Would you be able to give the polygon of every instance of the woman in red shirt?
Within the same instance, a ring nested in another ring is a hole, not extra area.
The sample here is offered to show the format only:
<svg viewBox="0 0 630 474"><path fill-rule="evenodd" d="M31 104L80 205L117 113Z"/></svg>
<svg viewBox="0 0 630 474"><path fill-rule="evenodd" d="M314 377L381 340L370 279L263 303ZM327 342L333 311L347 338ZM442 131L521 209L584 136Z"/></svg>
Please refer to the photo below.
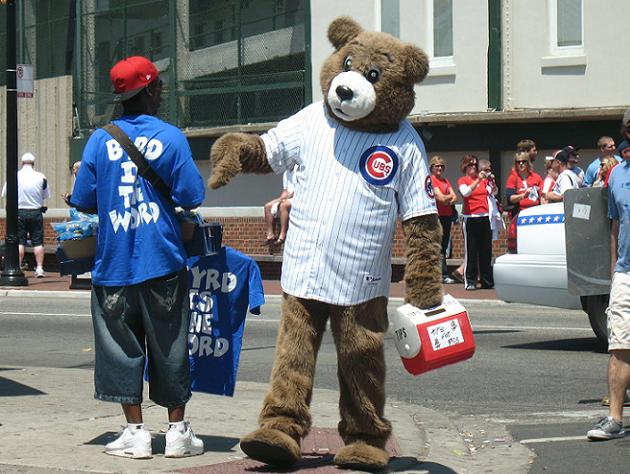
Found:
<svg viewBox="0 0 630 474"><path fill-rule="evenodd" d="M515 206L510 212L511 218L521 210L541 204L541 196L543 188L543 180L537 173L533 171L528 152L518 152L515 156L513 169L507 180L505 188L505 192L511 203Z"/></svg>
<svg viewBox="0 0 630 474"><path fill-rule="evenodd" d="M463 219L465 254L464 282L466 290L475 290L477 277L479 275L482 289L494 288L493 274L491 265L492 255L492 235L489 218L488 195L487 186L491 186L492 193L496 194L497 188L494 182L489 183L484 173L479 173L478 159L475 155L467 154L462 158L461 169L463 176L457 181L458 189L463 198Z"/></svg>
<svg viewBox="0 0 630 474"><path fill-rule="evenodd" d="M442 277L443 283L449 284L455 282L448 274L446 262L446 253L450 242L451 230L454 214L453 206L457 200L457 196L454 191L448 179L444 176L445 164L443 159L436 155L431 158L430 163L430 168L433 190L434 190L439 219L442 226L443 232L441 245L442 267Z"/></svg>

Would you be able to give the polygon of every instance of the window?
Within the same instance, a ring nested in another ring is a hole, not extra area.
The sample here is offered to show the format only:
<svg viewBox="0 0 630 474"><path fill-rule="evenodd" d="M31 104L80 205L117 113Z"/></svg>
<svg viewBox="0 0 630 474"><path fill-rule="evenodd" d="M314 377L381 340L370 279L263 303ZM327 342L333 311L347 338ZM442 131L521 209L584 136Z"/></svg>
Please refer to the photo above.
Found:
<svg viewBox="0 0 630 474"><path fill-rule="evenodd" d="M450 75L455 74L453 36L453 0L425 0L426 10L427 31L426 44L427 52L430 56L431 75Z"/></svg>
<svg viewBox="0 0 630 474"><path fill-rule="evenodd" d="M381 0L381 31L396 37L400 37L400 0Z"/></svg>
<svg viewBox="0 0 630 474"><path fill-rule="evenodd" d="M551 44L551 53L558 55L577 53L583 52L583 22L582 17L583 11L582 0L552 0L550 3L550 22Z"/></svg>
<svg viewBox="0 0 630 474"><path fill-rule="evenodd" d="M453 19L452 0L433 0L433 57L453 57Z"/></svg>

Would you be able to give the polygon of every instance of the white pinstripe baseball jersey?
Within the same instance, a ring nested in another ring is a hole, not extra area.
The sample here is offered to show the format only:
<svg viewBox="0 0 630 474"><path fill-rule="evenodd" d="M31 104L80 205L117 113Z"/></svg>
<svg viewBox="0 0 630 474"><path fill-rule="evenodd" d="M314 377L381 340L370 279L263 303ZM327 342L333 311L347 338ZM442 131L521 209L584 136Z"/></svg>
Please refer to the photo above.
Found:
<svg viewBox="0 0 630 474"><path fill-rule="evenodd" d="M423 143L409 122L405 121L397 132L379 134L354 131L341 125L328 114L322 101L307 107L279 124L263 136L269 162L274 171L279 174L297 164L295 179L295 195L290 215L290 223L284 249L281 283L284 292L295 296L340 305L354 305L379 296L388 296L391 276L391 251L397 216L404 220L418 216L437 212Z"/></svg>

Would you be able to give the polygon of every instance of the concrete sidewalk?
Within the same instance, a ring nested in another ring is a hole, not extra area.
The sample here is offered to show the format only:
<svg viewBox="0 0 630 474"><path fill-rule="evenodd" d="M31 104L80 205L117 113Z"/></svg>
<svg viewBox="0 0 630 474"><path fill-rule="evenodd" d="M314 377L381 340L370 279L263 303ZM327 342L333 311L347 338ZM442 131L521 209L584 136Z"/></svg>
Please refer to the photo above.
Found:
<svg viewBox="0 0 630 474"><path fill-rule="evenodd" d="M187 408L187 417L191 420L194 431L204 441L206 451L203 455L181 459L164 458L164 430L167 426L165 410L149 401L144 403L145 425L152 433L154 457L149 460L134 460L104 455L103 445L115 438L117 427L124 422L118 404L101 402L92 398L93 379L92 370L48 368L16 368L2 367L0 371L0 394L2 406L0 456L0 473L95 472L103 473L172 472L201 473L277 472L269 467L246 458L239 448L239 438L257 427L257 416L268 385L248 382L238 383L234 398L195 393ZM471 473L527 472L530 451L516 444L471 453L465 443L463 437L445 414L424 407L389 401L385 412L395 428L387 448L392 456L388 472ZM338 393L331 390L315 389L312 404L313 428L302 444L303 460L292 470L280 472L341 472L332 463L332 456L342 444L336 432Z"/></svg>
<svg viewBox="0 0 630 474"><path fill-rule="evenodd" d="M257 419L268 384L248 382L238 382L234 399L195 392L186 412L197 435L204 440L206 451L203 455L184 459L164 459L164 430L167 426L165 410L149 401L144 402L145 425L152 432L154 456L152 460L132 460L108 456L103 453L103 445L114 439L117 427L125 422L118 405L93 399L93 373L91 368L30 368L0 366L0 473L66 473L89 472L109 473L166 472L202 473L278 472L249 459L239 449L239 438L257 427ZM501 445L474 452L466 442L465 436L455 425L451 414L388 399L386 414L395 429L387 447L392 457L388 471L415 473L516 473L528 471L531 452L517 443L506 443L506 432L496 433ZM343 444L336 431L338 419L338 391L315 388L312 402L313 428L302 444L303 460L293 469L279 472L341 472L332 463L333 454ZM69 290L71 278L48 273L46 277L37 279L32 272L26 272L30 286L17 288L0 287L0 296L72 297L89 298L89 290ZM494 290L464 291L462 284L445 285L445 291L460 299L495 300ZM266 295L280 295L279 281L264 281ZM393 283L391 298L401 298L405 292L403 283Z"/></svg>

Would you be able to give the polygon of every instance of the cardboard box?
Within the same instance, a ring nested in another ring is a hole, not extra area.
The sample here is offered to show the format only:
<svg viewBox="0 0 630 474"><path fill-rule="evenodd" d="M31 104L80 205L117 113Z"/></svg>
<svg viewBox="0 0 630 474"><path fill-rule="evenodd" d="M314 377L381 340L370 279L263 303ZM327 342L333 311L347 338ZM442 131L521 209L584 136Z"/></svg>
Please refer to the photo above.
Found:
<svg viewBox="0 0 630 474"><path fill-rule="evenodd" d="M72 260L90 257L94 257L96 253L96 236L92 236L84 239L70 240L61 241L60 245L67 257Z"/></svg>

